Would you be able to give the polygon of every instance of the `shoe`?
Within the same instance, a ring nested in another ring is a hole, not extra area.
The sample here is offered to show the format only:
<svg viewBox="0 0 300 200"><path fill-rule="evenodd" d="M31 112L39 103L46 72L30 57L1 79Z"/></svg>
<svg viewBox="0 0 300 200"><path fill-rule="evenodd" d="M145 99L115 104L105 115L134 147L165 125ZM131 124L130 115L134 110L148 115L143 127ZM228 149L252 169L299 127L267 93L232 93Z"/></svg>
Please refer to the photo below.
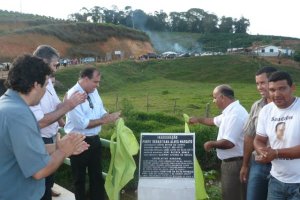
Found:
<svg viewBox="0 0 300 200"><path fill-rule="evenodd" d="M61 193L56 191L55 191L52 187L51 192L52 197L57 197L61 195Z"/></svg>

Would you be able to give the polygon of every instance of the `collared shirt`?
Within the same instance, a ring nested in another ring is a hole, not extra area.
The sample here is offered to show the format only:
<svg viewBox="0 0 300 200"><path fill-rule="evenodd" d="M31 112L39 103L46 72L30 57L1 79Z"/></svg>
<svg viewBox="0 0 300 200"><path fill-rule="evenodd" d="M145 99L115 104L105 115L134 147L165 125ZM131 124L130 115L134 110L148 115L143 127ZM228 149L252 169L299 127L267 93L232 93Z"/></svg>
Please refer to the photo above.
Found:
<svg viewBox="0 0 300 200"><path fill-rule="evenodd" d="M262 98L254 103L251 108L250 112L249 117L246 124L244 128L244 134L247 135L254 137L256 134L256 129L258 118L259 113L263 107L267 104L267 100L264 98Z"/></svg>
<svg viewBox="0 0 300 200"><path fill-rule="evenodd" d="M49 80L48 84L46 88L46 91L39 104L35 106L31 106L30 108L34 114L37 120L38 121L45 117L44 116L44 115L53 111L56 110L58 104L62 103L61 102L58 97L54 88L52 81ZM58 122L54 122L48 126L41 129L42 138L43 137L50 138L56 135L59 126Z"/></svg>
<svg viewBox="0 0 300 200"><path fill-rule="evenodd" d="M245 124L248 117L248 113L244 107L241 104L240 105L238 99L230 104L223 110L222 114L216 117L214 117L214 124L219 127L218 135L217 140L225 139L231 142L235 145L233 148L229 149L217 149L217 154L218 158L222 160L228 158L242 156L243 154L243 145L244 141L243 132L243 128Z"/></svg>
<svg viewBox="0 0 300 200"><path fill-rule="evenodd" d="M66 133L75 132L79 132L85 134L86 136L90 136L97 135L101 132L101 126L97 126L93 128L87 129L88 123L89 125L90 120L100 119L101 118L107 113L103 105L102 99L101 98L96 88L93 92L88 94L89 97L91 102L87 100L83 103L77 106L72 110L66 114L66 124L64 128L65 128ZM85 92L78 82L77 84L70 89L67 93L68 97L77 91L81 92Z"/></svg>
<svg viewBox="0 0 300 200"><path fill-rule="evenodd" d="M0 167L0 199L6 199L4 200L14 199L35 200L41 198L45 190L45 184L44 179L39 180L35 180L32 176L47 165L50 160L50 157L47 152L43 141L41 137L39 128L35 118L28 106L15 90L8 89L6 93L0 98Z"/></svg>

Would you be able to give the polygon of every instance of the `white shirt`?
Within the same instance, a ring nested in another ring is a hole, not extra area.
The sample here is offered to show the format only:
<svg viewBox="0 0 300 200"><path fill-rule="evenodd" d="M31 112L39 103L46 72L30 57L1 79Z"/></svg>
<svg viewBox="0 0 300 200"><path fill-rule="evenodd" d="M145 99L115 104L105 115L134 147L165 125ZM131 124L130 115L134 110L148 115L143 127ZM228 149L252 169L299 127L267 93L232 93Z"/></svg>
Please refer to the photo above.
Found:
<svg viewBox="0 0 300 200"><path fill-rule="evenodd" d="M61 102L58 97L54 88L52 81L49 80L48 84L46 87L46 91L39 104L35 106L31 106L30 108L34 114L37 120L38 121L39 121L43 118L45 114L52 112L55 110L56 110L58 104L62 103ZM50 138L56 135L59 126L58 122L55 122L50 125L41 129L41 136L43 137Z"/></svg>
<svg viewBox="0 0 300 200"><path fill-rule="evenodd" d="M93 92L88 94L90 98L93 105L93 108L91 108L89 103L87 99L84 103L77 105L72 111L71 111L66 114L66 124L64 128L65 128L66 133L75 132L79 132L85 134L86 136L90 136L97 135L101 130L101 126L97 126L93 128L87 129L88 123L89 125L90 120L99 119L101 118L107 113L103 105L102 99L99 95L98 91L95 89ZM81 86L78 83L70 89L67 93L68 97L77 91L85 93Z"/></svg>
<svg viewBox="0 0 300 200"><path fill-rule="evenodd" d="M268 140L272 149L290 148L295 146L300 145L300 102L299 98L296 98L292 105L287 108L283 109L278 108L273 102L263 107L258 117L257 134L264 137L268 137ZM300 159L289 159L279 158L272 161L271 175L280 181L286 183L300 183L300 173L299 169L300 163ZM281 128L281 132L275 130L279 127ZM279 132L281 136L276 136ZM284 124L284 126L281 125Z"/></svg>
<svg viewBox="0 0 300 200"><path fill-rule="evenodd" d="M243 128L246 122L248 117L248 113L244 107L240 105L238 100L230 104L223 110L222 114L216 117L214 117L214 124L219 127L218 135L217 140L225 139L231 142L235 145L233 148L229 149L216 149L218 158L222 160L225 159L233 157L243 156L243 147L244 141Z"/></svg>

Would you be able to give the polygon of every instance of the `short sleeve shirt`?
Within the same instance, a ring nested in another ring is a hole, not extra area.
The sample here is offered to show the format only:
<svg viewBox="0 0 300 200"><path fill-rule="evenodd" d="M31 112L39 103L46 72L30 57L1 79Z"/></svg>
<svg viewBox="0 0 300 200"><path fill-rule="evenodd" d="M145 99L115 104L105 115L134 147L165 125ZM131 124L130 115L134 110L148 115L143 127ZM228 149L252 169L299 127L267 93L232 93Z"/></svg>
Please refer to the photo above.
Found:
<svg viewBox="0 0 300 200"><path fill-rule="evenodd" d="M222 114L214 118L214 124L219 127L218 135L217 140L225 139L231 142L235 145L233 148L229 149L217 149L217 154L218 158L222 160L228 158L242 156L243 154L243 128L245 124L248 117L248 113L244 107L240 105L238 100L229 105L223 110Z"/></svg>
<svg viewBox="0 0 300 200"><path fill-rule="evenodd" d="M276 149L288 148L300 145L300 102L299 98L296 98L292 105L291 104L288 108L280 109L272 102L262 108L261 112L259 114L257 128L257 134L264 137L268 137L268 140L271 148ZM300 159L291 159L280 158L272 160L271 175L280 181L286 183L300 183L300 173L299 169L300 163Z"/></svg>
<svg viewBox="0 0 300 200"><path fill-rule="evenodd" d="M263 107L267 104L267 102L265 98L262 98L254 103L251 108L250 112L249 117L246 124L244 128L244 134L247 135L254 137L256 134L256 129L258 118L259 113Z"/></svg>

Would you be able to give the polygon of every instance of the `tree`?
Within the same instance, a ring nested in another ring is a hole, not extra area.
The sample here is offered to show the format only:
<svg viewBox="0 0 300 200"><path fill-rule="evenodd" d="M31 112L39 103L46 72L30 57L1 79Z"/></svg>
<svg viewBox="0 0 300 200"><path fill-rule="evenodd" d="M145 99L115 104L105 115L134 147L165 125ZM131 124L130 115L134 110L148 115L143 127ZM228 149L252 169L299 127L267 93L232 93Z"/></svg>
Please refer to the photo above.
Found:
<svg viewBox="0 0 300 200"><path fill-rule="evenodd" d="M249 19L247 19L243 17L242 16L239 20L235 19L234 24L234 32L237 33L247 33L247 30L250 25Z"/></svg>
<svg viewBox="0 0 300 200"><path fill-rule="evenodd" d="M193 32L204 33L203 20L207 14L203 9L196 8L192 8L187 11L185 16L187 21L188 29L185 31L189 32Z"/></svg>
<svg viewBox="0 0 300 200"><path fill-rule="evenodd" d="M168 26L166 20L168 16L166 13L161 10L160 12L155 11L154 15L149 15L148 18L146 25L147 29L151 30L162 31L168 30Z"/></svg>
<svg viewBox="0 0 300 200"><path fill-rule="evenodd" d="M123 25L128 27L135 28L134 22L133 19L133 14L134 14L131 6L126 6L125 9L124 14L123 21L121 21L121 25L122 23Z"/></svg>
<svg viewBox="0 0 300 200"><path fill-rule="evenodd" d="M90 12L92 20L95 23L102 23L104 18L104 12L105 8L104 7L94 6L96 7L92 8Z"/></svg>
<svg viewBox="0 0 300 200"><path fill-rule="evenodd" d="M146 28L146 26L145 25L148 19L148 15L146 15L144 11L139 9L133 11L132 20L133 18L134 27L141 30L145 30Z"/></svg>
<svg viewBox="0 0 300 200"><path fill-rule="evenodd" d="M170 16L169 19L170 19L169 24L170 30L176 32L187 32L188 26L187 21L185 16L185 12L171 12L169 16Z"/></svg>
<svg viewBox="0 0 300 200"><path fill-rule="evenodd" d="M218 31L217 27L218 21L218 17L216 15L212 14L206 14L202 21L204 32L205 33L216 33Z"/></svg>
<svg viewBox="0 0 300 200"><path fill-rule="evenodd" d="M234 22L233 21L232 17L228 17L222 16L221 21L220 19L219 32L224 33L233 33Z"/></svg>
<svg viewBox="0 0 300 200"><path fill-rule="evenodd" d="M87 8L83 7L80 11L79 13L75 13L70 15L69 16L68 18L73 21L82 22L86 22L88 21L88 17L90 16L89 10Z"/></svg>

